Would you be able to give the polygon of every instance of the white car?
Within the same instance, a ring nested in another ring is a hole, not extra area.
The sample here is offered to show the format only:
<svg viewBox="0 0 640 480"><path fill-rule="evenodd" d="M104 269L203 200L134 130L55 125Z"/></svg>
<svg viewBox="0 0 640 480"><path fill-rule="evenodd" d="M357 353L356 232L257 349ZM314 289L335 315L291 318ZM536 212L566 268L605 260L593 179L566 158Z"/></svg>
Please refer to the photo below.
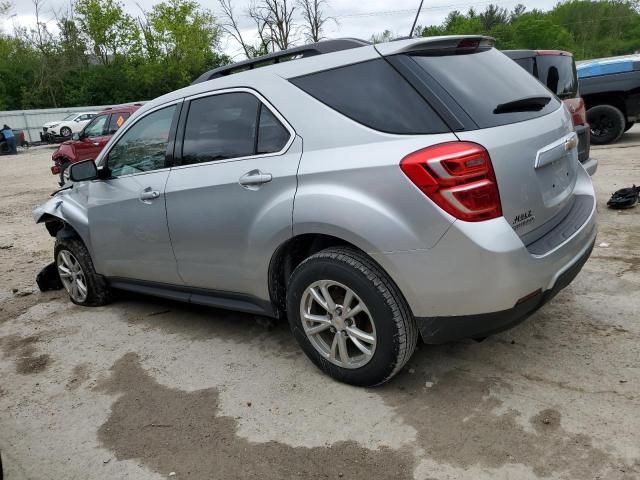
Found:
<svg viewBox="0 0 640 480"><path fill-rule="evenodd" d="M84 127L96 114L96 112L77 112L69 115L59 121L48 122L43 125L43 137L54 137L58 136L63 137L70 137L73 133L81 131Z"/></svg>

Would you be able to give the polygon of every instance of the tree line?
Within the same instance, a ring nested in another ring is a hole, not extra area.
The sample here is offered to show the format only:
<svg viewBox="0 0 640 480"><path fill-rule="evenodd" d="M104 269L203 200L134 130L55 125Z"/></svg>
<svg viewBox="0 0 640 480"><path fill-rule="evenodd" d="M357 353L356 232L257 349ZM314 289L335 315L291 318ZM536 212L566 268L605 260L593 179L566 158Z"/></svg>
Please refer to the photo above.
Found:
<svg viewBox="0 0 640 480"><path fill-rule="evenodd" d="M472 8L465 13L458 11L451 11L442 25L420 28L419 34L426 36L476 33L495 37L499 49L559 49L573 52L577 60L607 57L633 53L640 48L640 17L638 0L568 0L557 4L554 8L546 12L536 9L529 11L522 5L518 5L510 11L495 5L488 5L482 12Z"/></svg>
<svg viewBox="0 0 640 480"><path fill-rule="evenodd" d="M33 27L16 26L12 32L0 32L0 110L110 104L150 99L187 85L204 72L233 61L220 46L226 41L238 46L242 57L250 58L296 45L323 40L327 24L341 20L327 15L328 0L255 0L244 8L239 8L236 0L217 0L217 15L194 0L165 0L136 15L129 14L119 0L75 0L69 9L53 13L55 28L50 28L52 18L42 18L46 0L33 0L36 21ZM551 11L528 10L520 4L511 10L488 4L483 10L452 11L441 25L416 27L415 35L482 34L496 37L498 48L564 49L574 52L578 59L601 57L631 53L640 48L640 25L639 0L569 0L558 3ZM8 18L14 9L8 0L0 0L0 18ZM373 42L392 40L395 36L390 30L370 36ZM247 28L252 28L256 35L247 36Z"/></svg>

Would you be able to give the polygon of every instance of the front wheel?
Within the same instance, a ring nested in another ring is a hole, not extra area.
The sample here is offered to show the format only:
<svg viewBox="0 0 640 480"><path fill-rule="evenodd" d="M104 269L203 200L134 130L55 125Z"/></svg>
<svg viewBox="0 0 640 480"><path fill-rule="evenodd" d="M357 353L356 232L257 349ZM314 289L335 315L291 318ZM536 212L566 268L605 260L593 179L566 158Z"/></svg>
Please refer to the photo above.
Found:
<svg viewBox="0 0 640 480"><path fill-rule="evenodd" d="M587 112L587 119L591 129L591 144L601 145L616 142L623 135L626 124L625 118L622 112L617 108L611 105L598 105L591 108Z"/></svg>
<svg viewBox="0 0 640 480"><path fill-rule="evenodd" d="M296 339L307 356L324 372L339 381L360 386L370 386L382 384L398 373L412 355L418 340L418 330L414 319L401 293L385 272L367 256L351 248L329 248L309 257L296 268L290 278L287 293L287 309L290 326Z"/></svg>
<svg viewBox="0 0 640 480"><path fill-rule="evenodd" d="M72 132L70 128L68 127L62 127L60 131L60 135L63 137L70 137L72 134Z"/></svg>
<svg viewBox="0 0 640 480"><path fill-rule="evenodd" d="M64 186L67 180L65 177L65 173L68 168L71 164L71 162L67 161L61 161L60 163L59 184L62 188Z"/></svg>
<svg viewBox="0 0 640 480"><path fill-rule="evenodd" d="M54 252L55 261L60 279L72 302L84 306L99 306L108 303L111 297L109 288L105 280L95 272L89 252L83 243L78 238L66 238L57 240Z"/></svg>

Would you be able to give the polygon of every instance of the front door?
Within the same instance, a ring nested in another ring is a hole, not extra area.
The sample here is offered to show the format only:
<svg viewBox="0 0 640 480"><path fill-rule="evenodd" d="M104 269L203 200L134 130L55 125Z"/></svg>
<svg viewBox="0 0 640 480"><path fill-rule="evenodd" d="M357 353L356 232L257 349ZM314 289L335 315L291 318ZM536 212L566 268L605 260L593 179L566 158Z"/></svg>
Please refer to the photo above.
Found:
<svg viewBox="0 0 640 480"><path fill-rule="evenodd" d="M267 274L270 258L277 246L292 236L293 199L297 185L296 174L302 151L302 142L284 120L251 91L236 91L192 99L188 104L181 151L177 150L179 166L172 168L166 188L167 216L174 250L180 274L188 286L248 295L264 300L268 299Z"/></svg>
<svg viewBox="0 0 640 480"><path fill-rule="evenodd" d="M75 161L80 161L90 159L96 159L96 158L108 141L107 128L109 121L110 114L103 114L95 117L83 130L81 135L81 139L74 144L77 160Z"/></svg>
<svg viewBox="0 0 640 480"><path fill-rule="evenodd" d="M168 141L176 108L175 104L154 111L138 119L113 145L101 164L109 169L111 175L110 179L91 182L89 193L89 226L96 270L105 276L173 284L181 284L171 246L167 224L164 193L169 172L166 155Z"/></svg>

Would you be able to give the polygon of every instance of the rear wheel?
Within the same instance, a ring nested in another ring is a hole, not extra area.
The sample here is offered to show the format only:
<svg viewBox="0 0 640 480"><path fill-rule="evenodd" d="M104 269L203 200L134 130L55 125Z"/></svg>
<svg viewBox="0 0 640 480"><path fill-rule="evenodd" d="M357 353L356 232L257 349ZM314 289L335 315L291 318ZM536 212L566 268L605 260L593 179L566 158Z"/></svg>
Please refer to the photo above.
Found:
<svg viewBox="0 0 640 480"><path fill-rule="evenodd" d="M619 109L611 105L598 105L587 110L587 117L591 130L591 143L598 145L606 144L616 142L621 137L625 130L626 122L624 115Z"/></svg>
<svg viewBox="0 0 640 480"><path fill-rule="evenodd" d="M54 252L55 261L60 279L72 302L84 306L99 306L108 303L111 297L110 290L105 280L95 272L90 255L84 244L78 238L66 238L57 240Z"/></svg>
<svg viewBox="0 0 640 480"><path fill-rule="evenodd" d="M287 306L289 322L294 336L308 357L323 371L337 380L359 386L371 386L383 383L391 378L402 368L412 355L418 339L418 330L413 317L403 297L393 282L372 260L356 250L347 248L329 248L309 257L296 268L290 278L287 294Z"/></svg>

